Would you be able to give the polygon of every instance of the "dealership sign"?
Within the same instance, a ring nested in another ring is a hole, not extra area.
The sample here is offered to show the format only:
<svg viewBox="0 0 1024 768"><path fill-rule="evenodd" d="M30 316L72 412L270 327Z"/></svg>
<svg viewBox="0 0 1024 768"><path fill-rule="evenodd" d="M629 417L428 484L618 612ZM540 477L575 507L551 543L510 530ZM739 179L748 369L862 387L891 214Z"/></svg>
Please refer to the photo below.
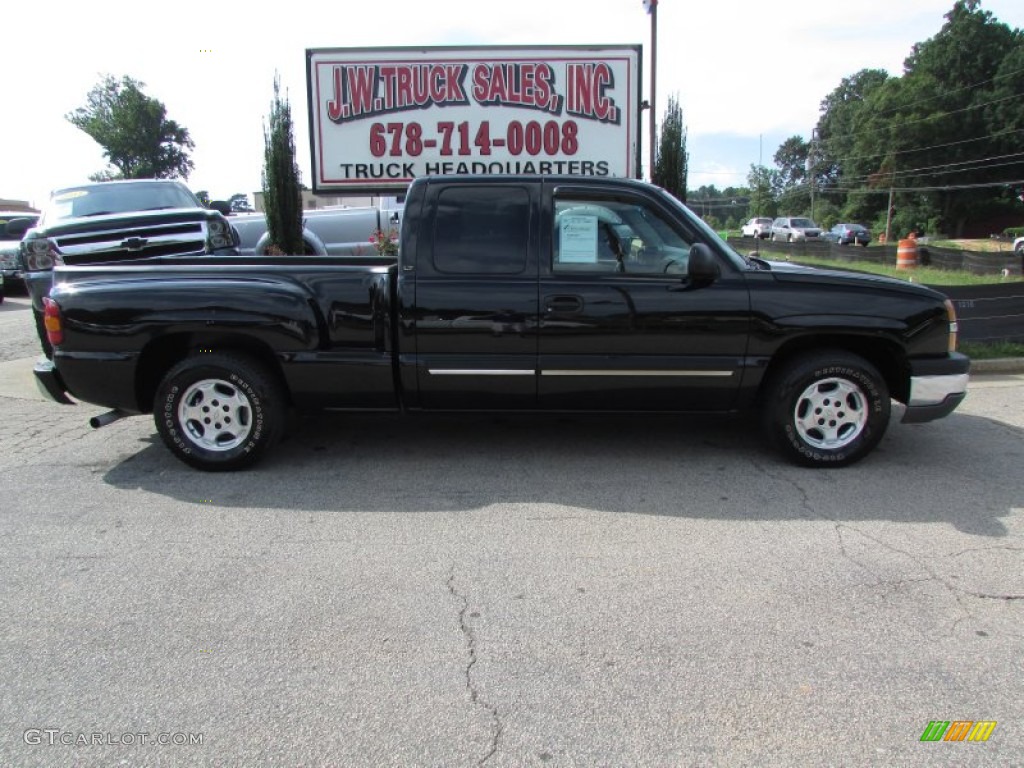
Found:
<svg viewBox="0 0 1024 768"><path fill-rule="evenodd" d="M518 47L480 47L329 49L307 50L307 78L314 191L363 193L402 190L417 176L440 174L560 174L629 177L639 174L640 46L586 46Z"/></svg>

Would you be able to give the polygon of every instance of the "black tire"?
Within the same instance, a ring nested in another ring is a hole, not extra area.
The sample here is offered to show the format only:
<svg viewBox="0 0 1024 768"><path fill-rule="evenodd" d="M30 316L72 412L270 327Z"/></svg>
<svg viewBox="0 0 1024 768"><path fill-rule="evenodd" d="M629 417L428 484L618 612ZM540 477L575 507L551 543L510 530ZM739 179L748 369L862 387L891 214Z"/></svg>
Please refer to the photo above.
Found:
<svg viewBox="0 0 1024 768"><path fill-rule="evenodd" d="M191 356L174 366L161 381L154 400L154 421L163 441L175 456L190 466L206 471L233 471L254 465L283 434L288 412L285 394L277 379L259 362L243 354L231 353L213 353Z"/></svg>
<svg viewBox="0 0 1024 768"><path fill-rule="evenodd" d="M763 426L767 436L784 455L797 464L812 467L840 467L855 463L872 451L884 434L890 418L891 402L887 384L875 367L857 355L839 350L826 350L800 356L785 364L766 384L763 403Z"/></svg>

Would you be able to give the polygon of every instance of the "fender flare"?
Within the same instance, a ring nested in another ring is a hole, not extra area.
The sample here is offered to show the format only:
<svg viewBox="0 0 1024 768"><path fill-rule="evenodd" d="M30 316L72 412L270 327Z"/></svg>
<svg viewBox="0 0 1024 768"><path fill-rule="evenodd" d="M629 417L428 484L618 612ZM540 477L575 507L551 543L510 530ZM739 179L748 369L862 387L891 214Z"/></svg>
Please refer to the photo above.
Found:
<svg viewBox="0 0 1024 768"><path fill-rule="evenodd" d="M320 256L324 256L328 255L327 248L321 239L307 227L303 227L303 238L308 250L314 254ZM254 254L261 256L265 256L270 240L269 232L264 232L254 247Z"/></svg>

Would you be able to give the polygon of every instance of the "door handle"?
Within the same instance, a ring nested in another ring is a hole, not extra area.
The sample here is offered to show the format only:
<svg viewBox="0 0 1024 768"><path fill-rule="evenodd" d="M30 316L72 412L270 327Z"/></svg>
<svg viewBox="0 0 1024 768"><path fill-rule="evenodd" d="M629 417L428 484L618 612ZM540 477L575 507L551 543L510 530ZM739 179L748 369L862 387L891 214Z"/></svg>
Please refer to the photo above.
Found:
<svg viewBox="0 0 1024 768"><path fill-rule="evenodd" d="M581 297L577 296L554 296L545 298L545 310L549 313L577 313L582 311L584 303Z"/></svg>

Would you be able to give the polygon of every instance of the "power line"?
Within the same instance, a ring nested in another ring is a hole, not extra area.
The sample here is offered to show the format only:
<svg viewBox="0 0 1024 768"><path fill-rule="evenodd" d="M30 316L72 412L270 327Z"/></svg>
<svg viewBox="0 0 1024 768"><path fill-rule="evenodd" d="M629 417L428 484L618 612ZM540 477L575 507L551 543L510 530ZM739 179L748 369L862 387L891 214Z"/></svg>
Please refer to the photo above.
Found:
<svg viewBox="0 0 1024 768"><path fill-rule="evenodd" d="M1017 128L979 137L909 149L865 155L855 155L831 159L837 164L854 160L867 159L879 157L894 157L898 155L906 154L950 147L970 143L1000 138L1014 134L1024 132L1024 128Z"/></svg>
<svg viewBox="0 0 1024 768"><path fill-rule="evenodd" d="M914 102L878 112L876 114L881 116L922 104L936 99L953 95L961 91L974 89L1001 79L1024 73L1024 69L1019 69L1003 74L997 75L992 78L970 85L961 87L918 100Z"/></svg>

